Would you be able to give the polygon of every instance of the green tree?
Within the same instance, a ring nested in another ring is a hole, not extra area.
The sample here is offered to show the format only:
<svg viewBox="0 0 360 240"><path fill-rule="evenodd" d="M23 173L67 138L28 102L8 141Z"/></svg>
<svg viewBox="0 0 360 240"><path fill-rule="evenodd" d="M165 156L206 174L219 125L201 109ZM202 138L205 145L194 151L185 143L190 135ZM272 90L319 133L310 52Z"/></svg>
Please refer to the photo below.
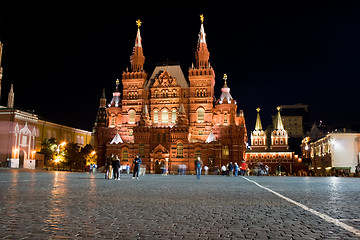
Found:
<svg viewBox="0 0 360 240"><path fill-rule="evenodd" d="M71 143L67 143L64 150L64 165L68 167L70 169L68 170L76 169L76 171L79 164L80 164L82 160L81 155L79 151L80 149L78 145L76 143L70 142Z"/></svg>
<svg viewBox="0 0 360 240"><path fill-rule="evenodd" d="M84 160L84 168L87 165L93 164L97 164L97 158L96 153L92 145L88 144L83 148L81 149L81 153Z"/></svg>
<svg viewBox="0 0 360 240"><path fill-rule="evenodd" d="M56 150L58 146L59 143L57 142L55 138L51 138L49 139L45 139L41 144L41 150L40 152L44 154L44 166L49 166L51 160L55 159Z"/></svg>

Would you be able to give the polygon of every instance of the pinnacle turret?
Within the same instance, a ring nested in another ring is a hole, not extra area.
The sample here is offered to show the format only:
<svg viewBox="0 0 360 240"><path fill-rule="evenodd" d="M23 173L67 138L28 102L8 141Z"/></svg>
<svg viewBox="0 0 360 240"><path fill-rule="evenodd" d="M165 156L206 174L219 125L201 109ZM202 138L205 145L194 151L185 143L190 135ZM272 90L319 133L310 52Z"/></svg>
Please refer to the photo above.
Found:
<svg viewBox="0 0 360 240"><path fill-rule="evenodd" d="M195 53L196 63L196 67L200 69L201 68L209 68L209 56L210 54L207 47L206 38L206 34L204 28L203 21L204 23L204 18L202 14L200 16L201 24L198 41L197 46L197 50Z"/></svg>
<svg viewBox="0 0 360 240"><path fill-rule="evenodd" d="M132 55L130 56L131 70L134 72L138 72L143 70L143 66L145 61L145 58L143 54L142 41L140 33L140 27L142 22L141 22L139 18L136 22L137 26L138 26L137 33L135 41L135 46L134 46Z"/></svg>

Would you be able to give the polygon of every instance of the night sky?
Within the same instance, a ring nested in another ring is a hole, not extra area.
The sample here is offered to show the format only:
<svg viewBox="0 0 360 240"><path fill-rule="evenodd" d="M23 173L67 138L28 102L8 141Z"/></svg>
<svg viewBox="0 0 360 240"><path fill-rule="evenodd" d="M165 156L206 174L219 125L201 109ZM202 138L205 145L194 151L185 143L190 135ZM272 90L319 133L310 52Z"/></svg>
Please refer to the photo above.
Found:
<svg viewBox="0 0 360 240"><path fill-rule="evenodd" d="M338 124L359 130L355 124L360 123L359 81L360 71L360 5L339 2L331 6L326 2L309 3L289 1L291 3L263 3L255 1L242 1L219 5L208 3L202 5L177 2L159 5L144 6L139 3L130 5L47 5L0 6L0 37L4 47L2 62L4 70L1 104L5 106L10 85L14 83L15 107L31 110L43 117L53 121L88 130L92 128L98 108L102 89L106 88L108 102L115 87L115 81L130 64L129 60L134 44L137 28L135 22L139 17L142 21L141 32L145 58L145 69L150 76L156 64L169 60L180 63L187 78L188 69L195 60L194 54L200 27L199 15L204 14L205 20L204 24L211 63L216 73L215 95L218 99L223 84L222 75L226 73L233 98L237 100L239 108L244 110L248 130L253 130L255 124L256 108L260 107L264 127L271 123L271 115L276 114L276 105L302 103L309 105L311 121L322 121L326 124Z"/></svg>

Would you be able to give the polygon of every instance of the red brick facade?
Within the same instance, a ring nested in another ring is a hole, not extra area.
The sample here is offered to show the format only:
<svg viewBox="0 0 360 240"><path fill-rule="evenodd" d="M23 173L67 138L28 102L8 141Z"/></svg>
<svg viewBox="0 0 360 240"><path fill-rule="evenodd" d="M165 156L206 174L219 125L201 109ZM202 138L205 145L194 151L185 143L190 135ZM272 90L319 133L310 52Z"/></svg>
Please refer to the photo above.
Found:
<svg viewBox="0 0 360 240"><path fill-rule="evenodd" d="M97 149L99 166L104 165L106 158L112 154L118 155L122 165L131 164L136 154L139 154L148 172L158 173L161 166L167 167L171 173L178 172L178 165L186 165L188 171L194 172L194 161L196 156L200 156L205 165L209 166L210 170L214 170L231 161L240 163L244 159L247 139L244 116L242 110L238 111L236 101L230 96L230 89L225 82L220 98L214 102L215 71L209 63L210 54L207 47L203 23L201 23L198 43L195 55L196 65L190 68L186 79L179 65L171 66L157 66L150 77L143 69L145 60L141 43L140 29L138 28L133 54L130 58L131 69L123 72L121 81L122 85L122 94L119 90L118 81L111 102L104 107L105 96L103 95L94 129L95 145ZM118 132L121 138L115 138L120 141L112 141Z"/></svg>

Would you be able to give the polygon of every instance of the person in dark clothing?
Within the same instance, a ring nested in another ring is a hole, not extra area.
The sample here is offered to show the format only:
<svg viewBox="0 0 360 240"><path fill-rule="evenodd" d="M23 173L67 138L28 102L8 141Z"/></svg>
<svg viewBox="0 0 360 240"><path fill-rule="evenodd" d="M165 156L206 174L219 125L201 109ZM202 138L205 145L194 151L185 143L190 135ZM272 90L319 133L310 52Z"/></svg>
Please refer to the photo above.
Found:
<svg viewBox="0 0 360 240"><path fill-rule="evenodd" d="M119 173L120 167L120 161L117 155L116 154L115 160L112 161L113 172L113 176L115 180L120 180L120 171Z"/></svg>
<svg viewBox="0 0 360 240"><path fill-rule="evenodd" d="M136 154L136 156L133 162L134 166L133 175L133 179L135 179L135 176L137 180L138 178L140 168L140 164L142 163L141 159L138 154L137 156Z"/></svg>
<svg viewBox="0 0 360 240"><path fill-rule="evenodd" d="M195 166L197 179L200 179L202 167L203 166L203 162L202 162L200 157L197 157L196 161L195 159Z"/></svg>
<svg viewBox="0 0 360 240"><path fill-rule="evenodd" d="M231 161L228 166L229 174L228 176L232 177L233 176L234 166Z"/></svg>

